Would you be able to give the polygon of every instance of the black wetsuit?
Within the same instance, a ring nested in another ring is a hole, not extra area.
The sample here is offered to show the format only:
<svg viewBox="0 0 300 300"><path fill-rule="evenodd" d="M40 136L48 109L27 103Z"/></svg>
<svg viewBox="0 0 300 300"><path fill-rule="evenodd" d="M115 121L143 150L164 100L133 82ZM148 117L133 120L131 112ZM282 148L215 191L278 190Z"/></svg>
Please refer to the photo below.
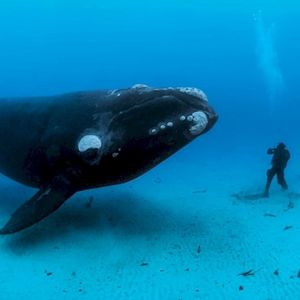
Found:
<svg viewBox="0 0 300 300"><path fill-rule="evenodd" d="M265 189L265 196L269 196L269 190L272 180L275 175L277 175L277 180L279 185L285 190L289 187L288 186L285 179L284 173L284 169L286 168L288 160L290 159L290 154L288 150L286 149L284 145L279 144L276 148L272 148L268 149L267 154L273 155L272 162L271 160L272 165L272 169L271 167L267 172L267 181Z"/></svg>

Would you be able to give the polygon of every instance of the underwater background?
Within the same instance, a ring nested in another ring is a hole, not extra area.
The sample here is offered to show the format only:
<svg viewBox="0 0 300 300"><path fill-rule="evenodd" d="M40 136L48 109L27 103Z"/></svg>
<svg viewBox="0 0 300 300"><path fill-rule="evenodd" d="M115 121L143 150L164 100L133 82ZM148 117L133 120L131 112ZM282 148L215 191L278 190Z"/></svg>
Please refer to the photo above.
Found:
<svg viewBox="0 0 300 300"><path fill-rule="evenodd" d="M202 89L219 115L219 120L214 128L163 163L140 178L126 184L79 193L67 202L59 211L34 227L15 235L0 237L0 300L27 299L300 299L300 218L299 189L300 179L299 102L300 4L293 0L232 1L208 0L165 1L27 0L0 0L0 97L53 95L83 90L126 88L138 83L156 87L194 86ZM246 201L235 196L244 193L255 193L263 190L270 159L266 154L267 148L275 146L280 140L286 144L292 155L286 174L290 191L282 193L274 180L269 200ZM0 180L0 221L4 224L11 212L32 195L34 191L2 176ZM248 276L238 275L251 269L255 275ZM87 203L92 196L93 204L88 210Z"/></svg>

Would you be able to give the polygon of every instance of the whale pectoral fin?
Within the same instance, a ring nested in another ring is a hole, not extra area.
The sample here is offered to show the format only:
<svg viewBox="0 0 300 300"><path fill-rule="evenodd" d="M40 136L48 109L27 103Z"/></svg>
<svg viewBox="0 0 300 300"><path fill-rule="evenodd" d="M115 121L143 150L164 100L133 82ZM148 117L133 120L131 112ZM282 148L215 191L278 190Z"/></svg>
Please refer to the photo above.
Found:
<svg viewBox="0 0 300 300"><path fill-rule="evenodd" d="M39 190L30 200L26 202L17 209L13 214L10 219L0 231L0 234L8 234L15 233L29 227L45 218L60 207L65 201L75 193L75 190L71 188L68 184L63 184L60 179L58 182L56 179L55 183L47 188Z"/></svg>

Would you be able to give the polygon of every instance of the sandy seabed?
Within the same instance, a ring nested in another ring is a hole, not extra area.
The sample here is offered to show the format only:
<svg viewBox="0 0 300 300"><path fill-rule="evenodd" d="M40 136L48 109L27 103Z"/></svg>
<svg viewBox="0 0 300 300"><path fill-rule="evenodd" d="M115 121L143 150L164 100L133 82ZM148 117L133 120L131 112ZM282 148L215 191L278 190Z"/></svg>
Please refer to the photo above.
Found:
<svg viewBox="0 0 300 300"><path fill-rule="evenodd" d="M264 184L265 167L251 162L246 159L236 160L228 164L226 160L185 163L171 159L135 181L122 185L78 193L59 210L36 226L14 235L0 237L0 278L1 300L96 299L231 299L300 299L300 186L300 177L296 167L290 169L288 177L290 188L289 192L282 192L274 181L269 199L247 200L239 196L261 191ZM9 181L3 177L1 181L0 217L1 225L5 222L14 208L31 196L34 191Z"/></svg>

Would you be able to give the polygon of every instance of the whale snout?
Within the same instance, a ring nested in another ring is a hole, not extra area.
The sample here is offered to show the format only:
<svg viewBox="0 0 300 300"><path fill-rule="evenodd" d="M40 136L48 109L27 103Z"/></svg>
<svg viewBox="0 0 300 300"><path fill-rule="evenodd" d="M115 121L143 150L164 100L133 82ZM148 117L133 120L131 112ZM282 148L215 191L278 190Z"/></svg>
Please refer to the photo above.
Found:
<svg viewBox="0 0 300 300"><path fill-rule="evenodd" d="M143 110L146 115L142 119L142 123L146 123L147 118L149 122L148 126L150 135L156 135L160 133L168 132L173 129L175 134L178 135L180 131L189 139L196 137L201 134L206 132L212 128L217 121L218 117L216 113L209 103L206 95L201 89L194 87L179 87L153 88L143 84L136 84L131 89L133 93L138 95L145 100L141 101L139 107L140 107L139 116L142 116Z"/></svg>
<svg viewBox="0 0 300 300"><path fill-rule="evenodd" d="M214 110L209 104L207 95L200 89L193 87L180 87L175 89L181 94L178 97L188 106L194 111L186 118L191 122L190 133L194 136L196 136L207 131L213 127L218 119L218 115Z"/></svg>
<svg viewBox="0 0 300 300"><path fill-rule="evenodd" d="M204 101L208 102L208 99L205 93L200 89L193 87L178 87L177 90L188 95L190 95L200 99Z"/></svg>

